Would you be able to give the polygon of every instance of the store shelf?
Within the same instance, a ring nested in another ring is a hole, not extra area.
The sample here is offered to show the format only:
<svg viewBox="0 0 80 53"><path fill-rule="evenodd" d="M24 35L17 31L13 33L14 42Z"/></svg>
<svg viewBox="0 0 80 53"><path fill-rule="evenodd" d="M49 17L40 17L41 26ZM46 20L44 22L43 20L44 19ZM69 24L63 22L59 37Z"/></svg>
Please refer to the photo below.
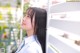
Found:
<svg viewBox="0 0 80 53"><path fill-rule="evenodd" d="M50 7L50 13L56 13L63 12L76 11L80 11L80 2L65 2L63 3L59 3L61 4L54 5Z"/></svg>
<svg viewBox="0 0 80 53"><path fill-rule="evenodd" d="M63 20L57 20L51 19L49 22L49 27L52 27L60 29L66 31L77 34L78 35L80 35L80 22L67 21Z"/></svg>
<svg viewBox="0 0 80 53"><path fill-rule="evenodd" d="M76 50L70 46L66 44L60 40L51 35L50 34L49 41L51 43L59 50L63 53L80 53L80 51ZM65 41L65 40L64 39L64 41Z"/></svg>
<svg viewBox="0 0 80 53"><path fill-rule="evenodd" d="M80 40L80 37L72 33L66 32L62 30L50 27L51 28L48 28L49 39L49 43L53 44L55 47L63 53L69 53L69 52L76 53L74 52L79 53L80 51L80 45L75 44L74 40ZM67 38L61 36L65 33L67 33L69 37ZM67 51L68 52L66 52L66 51Z"/></svg>
<svg viewBox="0 0 80 53"><path fill-rule="evenodd" d="M72 12L67 12L55 13L51 13L49 16L50 19L59 20L72 21L76 22L80 22L80 11L74 11Z"/></svg>
<svg viewBox="0 0 80 53"><path fill-rule="evenodd" d="M55 35L57 37L58 36L68 39L72 41L76 40L80 40L80 36L74 33L72 33L68 31L64 31L64 30L52 27L49 27L48 29L48 33L52 35ZM53 32L54 32L54 33L53 34Z"/></svg>
<svg viewBox="0 0 80 53"><path fill-rule="evenodd" d="M62 53L80 53L80 14L79 16L80 12L80 8L79 5L80 7L80 2L63 2L65 3L60 3L50 6L49 5L48 14L48 23L47 28L48 26L47 31L48 43L52 44L56 49L57 47L57 51L58 50Z"/></svg>
<svg viewBox="0 0 80 53"><path fill-rule="evenodd" d="M63 45L68 45L67 47L71 47L76 50L75 51L79 51L80 52L80 49L79 48L80 48L80 45L75 44L75 40L80 40L80 36L76 34L72 33L63 30L65 30L57 29L58 28L50 27L50 28L48 28L48 34L49 34L49 38L51 37L54 37L54 38L51 39L49 39L49 41L51 43L55 41L55 43L53 43L53 45L58 43L56 43L60 41L61 42L63 43ZM68 35L68 38L65 37L63 37L64 34L67 34ZM59 40L59 41L55 41L55 37L57 40ZM61 46L58 44L59 46ZM51 42L51 41L53 41ZM63 46L62 46L63 47ZM65 48L66 48L66 47ZM67 50L66 50L67 51ZM62 51L63 52L63 51Z"/></svg>
<svg viewBox="0 0 80 53"><path fill-rule="evenodd" d="M58 50L53 44L49 43L48 44L48 53L60 53L62 52Z"/></svg>

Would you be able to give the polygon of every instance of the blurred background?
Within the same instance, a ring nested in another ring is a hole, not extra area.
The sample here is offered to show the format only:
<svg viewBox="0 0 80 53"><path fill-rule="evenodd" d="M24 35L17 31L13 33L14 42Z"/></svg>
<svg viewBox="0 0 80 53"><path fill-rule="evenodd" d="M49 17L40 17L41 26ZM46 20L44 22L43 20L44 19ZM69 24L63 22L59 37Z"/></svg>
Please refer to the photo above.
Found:
<svg viewBox="0 0 80 53"><path fill-rule="evenodd" d="M21 8L21 0L0 0L0 53L10 53L15 50L16 50L20 42L20 29L21 19L23 14Z"/></svg>

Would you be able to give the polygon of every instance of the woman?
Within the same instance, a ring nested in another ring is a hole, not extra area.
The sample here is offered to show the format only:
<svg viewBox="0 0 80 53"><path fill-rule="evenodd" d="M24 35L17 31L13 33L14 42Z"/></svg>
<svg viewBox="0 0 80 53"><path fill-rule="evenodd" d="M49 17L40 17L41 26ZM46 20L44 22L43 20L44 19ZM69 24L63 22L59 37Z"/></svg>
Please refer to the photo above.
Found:
<svg viewBox="0 0 80 53"><path fill-rule="evenodd" d="M46 47L46 24L47 18L47 14L46 10L34 7L31 7L27 9L25 17L23 18L22 25L22 29L26 30L27 35L26 36L22 42L21 46L20 46L16 52L17 53L46 53L46 49L45 51Z"/></svg>

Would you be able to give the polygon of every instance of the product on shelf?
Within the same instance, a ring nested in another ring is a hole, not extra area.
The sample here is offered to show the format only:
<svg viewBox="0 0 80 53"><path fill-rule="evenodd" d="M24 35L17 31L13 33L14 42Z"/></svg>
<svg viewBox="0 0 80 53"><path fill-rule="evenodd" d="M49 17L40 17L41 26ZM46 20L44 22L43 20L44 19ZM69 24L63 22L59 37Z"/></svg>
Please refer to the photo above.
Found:
<svg viewBox="0 0 80 53"><path fill-rule="evenodd" d="M62 37L67 38L68 38L68 34L64 33L62 36Z"/></svg>
<svg viewBox="0 0 80 53"><path fill-rule="evenodd" d="M80 47L80 40L75 40L75 44L79 45Z"/></svg>
<svg viewBox="0 0 80 53"><path fill-rule="evenodd" d="M59 18L66 18L66 14L64 14Z"/></svg>

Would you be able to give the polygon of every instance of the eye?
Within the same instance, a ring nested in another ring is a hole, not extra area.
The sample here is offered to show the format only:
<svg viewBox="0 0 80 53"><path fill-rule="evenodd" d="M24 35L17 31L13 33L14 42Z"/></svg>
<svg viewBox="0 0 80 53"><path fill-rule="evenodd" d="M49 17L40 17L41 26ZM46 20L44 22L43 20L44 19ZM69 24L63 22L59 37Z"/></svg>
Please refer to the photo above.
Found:
<svg viewBox="0 0 80 53"><path fill-rule="evenodd" d="M28 14L27 17L30 17Z"/></svg>
<svg viewBox="0 0 80 53"><path fill-rule="evenodd" d="M23 18L30 18L30 15L27 15Z"/></svg>

